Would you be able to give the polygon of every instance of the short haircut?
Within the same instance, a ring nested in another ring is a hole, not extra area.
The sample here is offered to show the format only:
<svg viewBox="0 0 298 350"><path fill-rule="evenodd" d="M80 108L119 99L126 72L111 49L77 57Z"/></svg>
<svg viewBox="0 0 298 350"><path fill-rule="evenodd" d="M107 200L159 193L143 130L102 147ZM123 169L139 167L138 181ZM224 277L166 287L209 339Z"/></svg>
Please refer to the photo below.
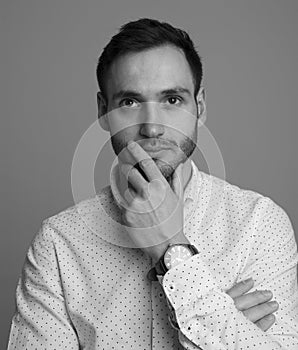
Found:
<svg viewBox="0 0 298 350"><path fill-rule="evenodd" d="M119 33L113 36L109 43L105 47L100 57L99 56L96 72L99 87L105 99L107 98L105 80L111 66L114 61L121 56L130 53L137 53L149 49L166 45L173 45L181 49L182 49L189 64L193 76L194 86L194 97L195 97L200 88L202 77L202 64L201 59L195 48L193 43L188 34L183 30L174 27L170 24L153 19L145 18L141 18L141 19L124 24L120 29Z"/></svg>

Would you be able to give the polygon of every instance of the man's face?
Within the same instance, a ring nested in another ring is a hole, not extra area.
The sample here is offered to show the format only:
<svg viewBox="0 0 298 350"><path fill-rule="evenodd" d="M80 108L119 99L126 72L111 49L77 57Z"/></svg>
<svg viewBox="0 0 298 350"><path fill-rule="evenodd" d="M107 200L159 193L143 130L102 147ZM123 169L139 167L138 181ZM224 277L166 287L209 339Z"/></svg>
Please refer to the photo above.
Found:
<svg viewBox="0 0 298 350"><path fill-rule="evenodd" d="M173 172L180 163L185 161L194 151L197 135L197 105L194 95L194 86L193 77L188 63L182 51L172 46L163 46L136 53L131 53L117 59L112 65L107 77L106 89L108 113L106 119L111 136L112 145L121 162L135 163L129 156L129 152L125 151L128 141L132 140L137 141L154 160L165 177L169 179Z"/></svg>

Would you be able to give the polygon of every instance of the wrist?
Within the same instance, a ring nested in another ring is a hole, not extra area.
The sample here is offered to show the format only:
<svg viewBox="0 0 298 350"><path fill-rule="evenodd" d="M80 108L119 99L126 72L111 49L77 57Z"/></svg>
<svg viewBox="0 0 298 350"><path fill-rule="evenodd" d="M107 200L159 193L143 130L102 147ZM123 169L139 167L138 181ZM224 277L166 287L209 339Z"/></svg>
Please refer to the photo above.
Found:
<svg viewBox="0 0 298 350"><path fill-rule="evenodd" d="M158 280L167 273L167 271L186 261L195 255L199 253L198 249L193 245L188 242L182 242L179 240L181 242L169 243L165 251L158 261L154 263L155 266L148 272L147 276L150 281L156 281Z"/></svg>
<svg viewBox="0 0 298 350"><path fill-rule="evenodd" d="M153 263L153 264L157 263L164 254L166 251L170 243L171 244L190 244L190 242L184 234L183 232L179 232L179 233L172 237L172 238L157 246L151 248L155 248L150 255L152 255L151 256Z"/></svg>

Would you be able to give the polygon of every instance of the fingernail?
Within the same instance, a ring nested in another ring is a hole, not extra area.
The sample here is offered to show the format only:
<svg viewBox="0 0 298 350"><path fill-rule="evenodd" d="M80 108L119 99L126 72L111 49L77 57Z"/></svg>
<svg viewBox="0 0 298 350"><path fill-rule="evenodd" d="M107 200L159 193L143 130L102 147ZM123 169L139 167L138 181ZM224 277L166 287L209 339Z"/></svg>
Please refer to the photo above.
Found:
<svg viewBox="0 0 298 350"><path fill-rule="evenodd" d="M262 292L264 296L268 297L272 296L272 292L270 290L266 290Z"/></svg>
<svg viewBox="0 0 298 350"><path fill-rule="evenodd" d="M252 281L252 278L251 277L243 281L244 284L246 284Z"/></svg>
<svg viewBox="0 0 298 350"><path fill-rule="evenodd" d="M270 301L270 305L272 308L276 308L280 305L275 301L271 302Z"/></svg>

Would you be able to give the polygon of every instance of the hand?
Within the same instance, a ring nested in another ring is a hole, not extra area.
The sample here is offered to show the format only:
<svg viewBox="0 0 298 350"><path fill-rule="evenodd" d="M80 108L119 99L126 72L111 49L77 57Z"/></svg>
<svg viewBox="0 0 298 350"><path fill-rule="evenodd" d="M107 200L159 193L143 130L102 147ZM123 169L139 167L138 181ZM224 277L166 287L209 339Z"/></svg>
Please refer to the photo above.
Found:
<svg viewBox="0 0 298 350"><path fill-rule="evenodd" d="M236 308L244 314L251 322L255 323L258 327L264 331L268 330L275 322L275 317L273 313L278 310L278 304L275 302L269 302L272 298L273 294L269 291L264 291L259 290L251 293L246 293L254 286L254 281L251 279L238 283L226 292L234 301Z"/></svg>
<svg viewBox="0 0 298 350"><path fill-rule="evenodd" d="M122 164L121 169L122 173L127 179L132 188L126 190L125 196L125 200L122 204L123 210L122 217L128 233L137 246L150 256L151 256L155 263L163 254L169 243L189 243L183 232L183 195L182 164L179 165L175 171L172 178L172 188L162 174L153 160L141 146L134 142L126 147L144 173L146 178L135 168L129 164Z"/></svg>

